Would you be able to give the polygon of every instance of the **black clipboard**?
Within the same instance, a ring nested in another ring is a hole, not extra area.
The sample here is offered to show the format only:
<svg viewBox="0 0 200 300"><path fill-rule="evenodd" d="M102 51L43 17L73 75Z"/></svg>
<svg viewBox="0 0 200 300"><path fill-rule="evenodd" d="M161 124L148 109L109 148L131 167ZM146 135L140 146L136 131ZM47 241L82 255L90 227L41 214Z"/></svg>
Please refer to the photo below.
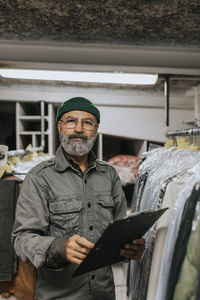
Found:
<svg viewBox="0 0 200 300"><path fill-rule="evenodd" d="M77 268L71 277L75 277L80 275L100 268L109 265L119 262L123 261L125 259L119 253L125 244L130 242L135 239L140 238L145 234L160 217L168 208L162 208L164 209L152 210L147 210L134 213L122 219L110 223L92 249L83 261Z"/></svg>

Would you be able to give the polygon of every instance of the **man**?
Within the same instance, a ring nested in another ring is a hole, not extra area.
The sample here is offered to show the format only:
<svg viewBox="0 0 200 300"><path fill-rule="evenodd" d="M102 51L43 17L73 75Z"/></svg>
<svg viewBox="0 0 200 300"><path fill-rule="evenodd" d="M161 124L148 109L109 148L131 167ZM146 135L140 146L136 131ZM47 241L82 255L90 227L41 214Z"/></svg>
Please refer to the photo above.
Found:
<svg viewBox="0 0 200 300"><path fill-rule="evenodd" d="M12 238L16 253L23 260L37 267L37 277L36 300L62 300L66 299L73 300L111 300L115 299L115 293L112 270L110 266L72 278L71 276L74 271L87 255L110 222L126 215L126 202L119 177L113 167L104 162L97 160L91 150L96 138L100 119L99 110L88 99L77 97L64 102L57 110L57 125L61 143L56 153L55 158L41 163L35 167L26 175L18 201L16 212L16 218ZM144 249L144 239L138 239L124 246L120 253L125 258L139 259Z"/></svg>

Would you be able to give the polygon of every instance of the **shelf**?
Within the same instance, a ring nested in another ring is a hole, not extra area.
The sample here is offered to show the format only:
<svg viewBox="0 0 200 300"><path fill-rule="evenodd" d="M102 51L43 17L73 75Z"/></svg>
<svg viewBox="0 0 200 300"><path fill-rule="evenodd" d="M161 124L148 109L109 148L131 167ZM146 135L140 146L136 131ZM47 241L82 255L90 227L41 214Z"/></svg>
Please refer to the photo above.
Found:
<svg viewBox="0 0 200 300"><path fill-rule="evenodd" d="M16 146L17 150L26 148L28 144L32 144L33 148L42 147L46 153L52 154L55 152L54 133L57 131L54 129L55 119L55 114L56 116L55 110L51 104L43 101L39 101L36 103L24 102L16 102Z"/></svg>
<svg viewBox="0 0 200 300"><path fill-rule="evenodd" d="M41 120L41 116L37 116L25 115L27 116L23 115L25 116L21 116L20 115L19 120L34 121ZM48 121L49 117L47 116L45 116L44 119Z"/></svg>
<svg viewBox="0 0 200 300"><path fill-rule="evenodd" d="M35 134L36 135L40 135L43 133L40 131L22 131L18 133L21 135L30 135ZM47 135L50 133L47 131L45 131L44 134Z"/></svg>

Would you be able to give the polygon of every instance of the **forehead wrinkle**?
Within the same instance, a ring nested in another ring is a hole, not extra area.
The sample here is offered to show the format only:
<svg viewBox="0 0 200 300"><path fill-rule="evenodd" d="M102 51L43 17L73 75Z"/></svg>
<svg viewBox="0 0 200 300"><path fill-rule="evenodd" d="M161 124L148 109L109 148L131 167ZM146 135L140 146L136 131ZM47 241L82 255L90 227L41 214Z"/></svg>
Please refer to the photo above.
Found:
<svg viewBox="0 0 200 300"><path fill-rule="evenodd" d="M65 118L69 117L76 118L80 119L80 118L84 119L88 119L89 118L94 121L96 120L96 117L90 113L89 112L74 110L75 111L71 111L64 114L63 115L62 117Z"/></svg>
<svg viewBox="0 0 200 300"><path fill-rule="evenodd" d="M63 119L66 120L70 119L77 120L84 120L82 121L86 120L88 120L95 121L93 119L89 117L80 119L81 118L77 118L70 116L67 117Z"/></svg>

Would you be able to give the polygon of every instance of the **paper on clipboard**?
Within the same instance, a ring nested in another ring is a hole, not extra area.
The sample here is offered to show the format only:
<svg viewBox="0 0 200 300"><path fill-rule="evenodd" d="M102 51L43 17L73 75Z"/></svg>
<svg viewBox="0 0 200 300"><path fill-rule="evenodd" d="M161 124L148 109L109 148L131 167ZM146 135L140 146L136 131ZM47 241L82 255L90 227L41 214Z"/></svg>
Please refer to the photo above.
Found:
<svg viewBox="0 0 200 300"><path fill-rule="evenodd" d="M93 249L89 253L83 261L77 268L71 277L74 277L95 270L99 268L119 262L124 260L124 257L120 256L120 251L126 243L128 243L135 239L142 237L152 226L161 216L168 208L162 208L164 209L152 210L147 210L134 213L122 219L116 221L108 225L102 235L96 243Z"/></svg>

